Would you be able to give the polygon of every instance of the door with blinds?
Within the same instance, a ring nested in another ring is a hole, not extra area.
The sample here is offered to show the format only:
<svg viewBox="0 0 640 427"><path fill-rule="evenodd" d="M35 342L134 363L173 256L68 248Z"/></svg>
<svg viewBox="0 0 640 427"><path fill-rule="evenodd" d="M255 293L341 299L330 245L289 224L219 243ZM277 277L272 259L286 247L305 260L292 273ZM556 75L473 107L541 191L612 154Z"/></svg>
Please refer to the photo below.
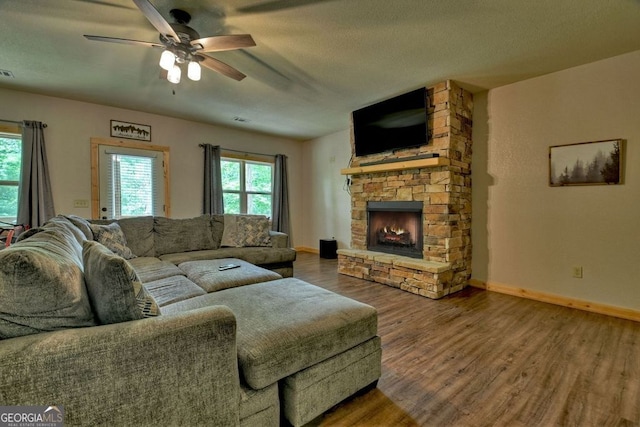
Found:
<svg viewBox="0 0 640 427"><path fill-rule="evenodd" d="M98 145L100 191L99 198L100 211L99 215L101 219L117 219L125 217L142 216L165 216L165 201L163 153L159 151L103 145Z"/></svg>

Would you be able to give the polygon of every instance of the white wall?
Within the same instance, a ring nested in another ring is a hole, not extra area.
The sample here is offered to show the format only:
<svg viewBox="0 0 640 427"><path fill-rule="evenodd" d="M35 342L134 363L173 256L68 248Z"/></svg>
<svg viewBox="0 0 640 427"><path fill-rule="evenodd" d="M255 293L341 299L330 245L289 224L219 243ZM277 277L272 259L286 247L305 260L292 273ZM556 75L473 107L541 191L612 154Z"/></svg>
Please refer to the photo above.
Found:
<svg viewBox="0 0 640 427"><path fill-rule="evenodd" d="M45 135L56 213L74 214L90 218L90 208L73 208L73 201L78 199L91 200L90 163L90 137L109 137L110 119L150 125L152 129L152 144L170 146L171 208L171 217L178 218L197 216L202 212L203 151L198 145L202 143L210 143L227 148L269 154L287 154L290 177L290 193L293 236L301 235L302 186L299 178L302 174L302 143L284 138L273 137L219 126L215 126L135 111L4 89L0 89L0 120L37 120L48 124Z"/></svg>
<svg viewBox="0 0 640 427"><path fill-rule="evenodd" d="M350 196L347 192L345 182L346 177L340 174L340 169L348 167L351 154L350 141L350 130L345 130L323 137L305 142L303 158L304 170L303 180L304 184L303 201L304 206L303 225L304 234L297 240L295 244L318 250L319 239L326 238L336 238L339 248L350 248L351 230L351 223Z"/></svg>
<svg viewBox="0 0 640 427"><path fill-rule="evenodd" d="M615 306L640 310L640 128L640 51L624 55L498 88L475 96L473 139L473 278L490 283L500 284ZM617 138L626 139L626 151L624 184L615 186L548 187L548 146ZM572 266L583 266L584 279L572 279Z"/></svg>

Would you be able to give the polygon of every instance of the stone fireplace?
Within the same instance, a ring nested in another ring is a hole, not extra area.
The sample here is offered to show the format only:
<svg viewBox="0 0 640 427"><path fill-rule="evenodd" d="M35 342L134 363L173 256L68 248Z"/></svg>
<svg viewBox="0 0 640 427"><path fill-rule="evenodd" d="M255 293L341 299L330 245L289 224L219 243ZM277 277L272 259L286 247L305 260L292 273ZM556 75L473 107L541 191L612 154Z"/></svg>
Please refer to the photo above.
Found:
<svg viewBox="0 0 640 427"><path fill-rule="evenodd" d="M407 201L393 201L383 202L369 201L367 205L367 250L400 255L422 259L423 236L422 221L423 202Z"/></svg>
<svg viewBox="0 0 640 427"><path fill-rule="evenodd" d="M423 146L368 156L354 157L349 168L340 172L351 177L351 249L338 249L338 267L340 273L393 286L413 293L432 298L439 298L462 289L467 285L471 272L471 159L472 95L450 80L428 88L428 121L429 143ZM400 215L393 211L394 207L403 205L411 209ZM405 220L414 225L396 225Z"/></svg>

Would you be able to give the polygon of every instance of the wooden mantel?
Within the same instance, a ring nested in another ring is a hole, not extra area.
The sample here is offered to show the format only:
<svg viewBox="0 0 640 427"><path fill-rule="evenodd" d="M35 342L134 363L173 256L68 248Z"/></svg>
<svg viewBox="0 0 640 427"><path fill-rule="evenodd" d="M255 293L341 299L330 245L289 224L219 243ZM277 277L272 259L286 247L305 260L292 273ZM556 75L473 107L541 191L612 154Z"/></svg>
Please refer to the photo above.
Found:
<svg viewBox="0 0 640 427"><path fill-rule="evenodd" d="M409 169L420 168L443 166L446 166L450 164L450 159L443 157L437 157L433 158L419 159L414 160L400 161L388 163L383 163L374 165L362 166L341 169L341 175L354 175L370 173L374 173L394 171Z"/></svg>

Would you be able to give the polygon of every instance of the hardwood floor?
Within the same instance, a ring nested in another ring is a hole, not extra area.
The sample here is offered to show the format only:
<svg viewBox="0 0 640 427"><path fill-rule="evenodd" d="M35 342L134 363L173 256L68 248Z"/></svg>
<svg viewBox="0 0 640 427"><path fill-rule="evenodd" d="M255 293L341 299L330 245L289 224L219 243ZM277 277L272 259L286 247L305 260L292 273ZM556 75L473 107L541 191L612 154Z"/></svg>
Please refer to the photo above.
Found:
<svg viewBox="0 0 640 427"><path fill-rule="evenodd" d="M337 274L337 261L322 259L316 254L299 253L294 269L296 277L376 307L379 315L379 333L383 344L382 375L377 388L340 404L317 421L324 426L640 426L640 323L471 288L439 300L431 300L383 285Z"/></svg>

